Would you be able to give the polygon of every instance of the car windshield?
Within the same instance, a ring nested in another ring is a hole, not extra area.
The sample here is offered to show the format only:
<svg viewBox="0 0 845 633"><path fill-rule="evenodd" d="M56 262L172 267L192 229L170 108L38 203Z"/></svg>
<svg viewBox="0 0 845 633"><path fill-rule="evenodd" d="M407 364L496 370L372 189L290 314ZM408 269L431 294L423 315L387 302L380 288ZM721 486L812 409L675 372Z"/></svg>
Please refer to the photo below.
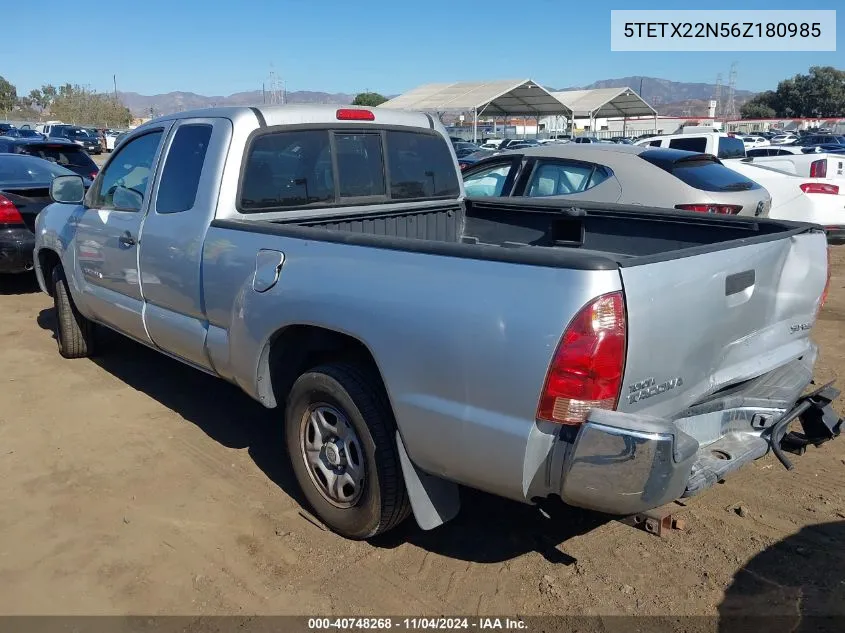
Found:
<svg viewBox="0 0 845 633"><path fill-rule="evenodd" d="M18 131L20 138L29 138L38 137L41 135L34 130L30 129L20 129Z"/></svg>
<svg viewBox="0 0 845 633"><path fill-rule="evenodd" d="M58 165L39 158L20 155L0 155L0 185L6 186L24 184L40 183L45 184L50 182L54 177L62 175L73 175L73 172Z"/></svg>

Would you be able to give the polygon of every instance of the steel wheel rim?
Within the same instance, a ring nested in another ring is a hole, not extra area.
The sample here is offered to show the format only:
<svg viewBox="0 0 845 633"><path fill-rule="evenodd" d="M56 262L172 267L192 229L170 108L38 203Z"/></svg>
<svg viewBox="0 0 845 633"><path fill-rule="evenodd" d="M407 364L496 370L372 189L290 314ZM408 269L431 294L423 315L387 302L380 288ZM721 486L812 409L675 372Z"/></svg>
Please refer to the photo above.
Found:
<svg viewBox="0 0 845 633"><path fill-rule="evenodd" d="M363 493L366 481L366 468L360 440L348 416L336 407L323 403L314 403L307 408L302 417L300 427L300 450L304 465L314 486L326 501L338 508L349 508L355 506Z"/></svg>

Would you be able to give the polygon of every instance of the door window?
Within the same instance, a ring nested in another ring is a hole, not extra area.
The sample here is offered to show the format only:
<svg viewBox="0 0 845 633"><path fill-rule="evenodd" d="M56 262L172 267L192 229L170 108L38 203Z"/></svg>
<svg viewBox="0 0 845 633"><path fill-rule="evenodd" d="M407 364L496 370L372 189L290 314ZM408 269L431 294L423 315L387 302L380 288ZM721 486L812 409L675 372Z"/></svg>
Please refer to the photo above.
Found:
<svg viewBox="0 0 845 633"><path fill-rule="evenodd" d="M212 131L212 126L208 124L186 124L179 127L171 144L164 163L156 200L156 213L177 213L191 209L194 205L208 145Z"/></svg>
<svg viewBox="0 0 845 633"><path fill-rule="evenodd" d="M583 163L574 163L556 162L554 163L541 163L535 170L528 188L528 197L538 197L573 194L582 192L592 188L604 181L610 176L610 171L602 166Z"/></svg>
<svg viewBox="0 0 845 633"><path fill-rule="evenodd" d="M475 173L468 175L464 178L464 184L466 195L471 196L481 196L494 197L501 196L503 188L513 164L509 163L492 165Z"/></svg>
<svg viewBox="0 0 845 633"><path fill-rule="evenodd" d="M157 130L136 138L124 143L100 175L100 181L98 189L91 206L98 208L126 211L139 211L142 207L153 171L153 164L163 131Z"/></svg>

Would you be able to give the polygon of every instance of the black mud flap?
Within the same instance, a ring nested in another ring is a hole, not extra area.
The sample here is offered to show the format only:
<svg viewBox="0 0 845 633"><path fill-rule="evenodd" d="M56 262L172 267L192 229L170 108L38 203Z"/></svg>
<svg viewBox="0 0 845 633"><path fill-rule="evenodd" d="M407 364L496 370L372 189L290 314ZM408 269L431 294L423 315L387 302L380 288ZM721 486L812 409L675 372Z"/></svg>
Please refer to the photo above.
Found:
<svg viewBox="0 0 845 633"><path fill-rule="evenodd" d="M784 450L797 455L803 455L807 446L811 444L817 447L826 442L840 436L843 420L833 408L832 403L840 394L840 390L833 387L832 381L798 400L792 410L788 413L771 428L770 440L773 452L788 470L792 470L793 465L784 454ZM786 432L789 425L795 418L799 419L803 432Z"/></svg>

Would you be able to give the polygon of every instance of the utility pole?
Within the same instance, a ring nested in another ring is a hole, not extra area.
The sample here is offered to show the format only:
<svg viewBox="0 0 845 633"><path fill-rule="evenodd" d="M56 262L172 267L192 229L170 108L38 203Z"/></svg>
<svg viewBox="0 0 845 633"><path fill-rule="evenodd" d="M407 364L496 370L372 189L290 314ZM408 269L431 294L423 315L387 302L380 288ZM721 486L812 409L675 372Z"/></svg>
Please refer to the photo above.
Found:
<svg viewBox="0 0 845 633"><path fill-rule="evenodd" d="M116 74L113 75L114 96L114 98L117 103L117 91L116 78Z"/></svg>
<svg viewBox="0 0 845 633"><path fill-rule="evenodd" d="M737 117L735 98L735 94L737 74L737 62L733 62L730 69L728 89L727 102L724 110L725 122L729 119Z"/></svg>
<svg viewBox="0 0 845 633"><path fill-rule="evenodd" d="M715 114L716 118L722 114L721 100L722 96L722 73L717 74L715 89L713 98L716 102L716 109Z"/></svg>

